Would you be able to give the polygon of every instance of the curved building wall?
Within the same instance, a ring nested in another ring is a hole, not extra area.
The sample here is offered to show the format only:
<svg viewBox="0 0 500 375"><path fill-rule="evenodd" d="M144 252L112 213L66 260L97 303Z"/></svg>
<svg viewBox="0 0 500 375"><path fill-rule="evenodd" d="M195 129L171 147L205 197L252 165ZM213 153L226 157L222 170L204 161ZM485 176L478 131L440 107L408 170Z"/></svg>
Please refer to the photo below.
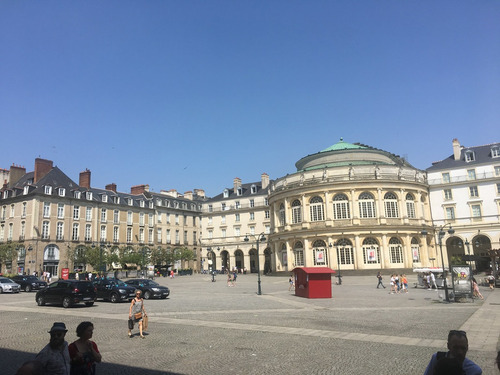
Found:
<svg viewBox="0 0 500 375"><path fill-rule="evenodd" d="M273 268L277 271L289 271L298 266L314 267L323 266L344 270L381 269L395 269L432 266L436 255L435 248L428 245L421 233L423 226L431 224L431 219L427 184L424 172L393 159L393 165L348 165L300 171L273 181L271 185L269 200L272 216L272 233L269 238L273 256Z"/></svg>

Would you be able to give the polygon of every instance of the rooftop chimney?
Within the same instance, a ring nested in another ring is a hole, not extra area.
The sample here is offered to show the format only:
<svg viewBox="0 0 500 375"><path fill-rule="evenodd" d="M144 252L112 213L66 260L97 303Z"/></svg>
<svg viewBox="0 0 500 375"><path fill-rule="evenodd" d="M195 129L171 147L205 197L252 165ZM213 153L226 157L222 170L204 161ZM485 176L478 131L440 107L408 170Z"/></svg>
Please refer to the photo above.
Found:
<svg viewBox="0 0 500 375"><path fill-rule="evenodd" d="M184 193L184 198L191 200L193 200L193 193L192 191L188 191Z"/></svg>
<svg viewBox="0 0 500 375"><path fill-rule="evenodd" d="M134 195L139 195L149 191L149 185L145 184L141 184L143 185L136 185L131 187L131 194Z"/></svg>
<svg viewBox="0 0 500 375"><path fill-rule="evenodd" d="M461 152L461 146L457 138L453 139L453 146L454 160L460 160Z"/></svg>
<svg viewBox="0 0 500 375"><path fill-rule="evenodd" d="M17 166L13 164L10 168L9 177L9 187L12 187L20 178L26 174L26 169L25 167Z"/></svg>
<svg viewBox="0 0 500 375"><path fill-rule="evenodd" d="M234 177L233 184L235 194L237 190L237 189L242 186L241 185L242 180L240 178L236 177L235 179Z"/></svg>
<svg viewBox="0 0 500 375"><path fill-rule="evenodd" d="M205 191L202 189L194 189L194 193L197 197L204 198L205 196Z"/></svg>
<svg viewBox="0 0 500 375"><path fill-rule="evenodd" d="M90 189L91 185L91 171L87 169L86 170L80 173L79 182L79 186L85 188Z"/></svg>
<svg viewBox="0 0 500 375"><path fill-rule="evenodd" d="M36 183L41 179L48 173L50 172L53 167L53 161L39 158L36 158L35 161L34 182L35 183Z"/></svg>
<svg viewBox="0 0 500 375"><path fill-rule="evenodd" d="M112 184L109 184L105 186L105 190L107 190L112 191L116 193L117 191L117 185L114 183L110 183Z"/></svg>
<svg viewBox="0 0 500 375"><path fill-rule="evenodd" d="M266 189L269 185L269 175L267 173L263 173L261 176L262 189Z"/></svg>

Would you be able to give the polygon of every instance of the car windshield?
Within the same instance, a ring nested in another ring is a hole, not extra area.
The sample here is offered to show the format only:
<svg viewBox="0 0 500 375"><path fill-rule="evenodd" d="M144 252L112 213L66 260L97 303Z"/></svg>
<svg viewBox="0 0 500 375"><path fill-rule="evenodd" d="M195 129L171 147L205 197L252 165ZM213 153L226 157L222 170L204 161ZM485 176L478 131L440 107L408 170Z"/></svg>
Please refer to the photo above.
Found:
<svg viewBox="0 0 500 375"><path fill-rule="evenodd" d="M0 281L0 283L13 283L15 282L7 278L1 278Z"/></svg>

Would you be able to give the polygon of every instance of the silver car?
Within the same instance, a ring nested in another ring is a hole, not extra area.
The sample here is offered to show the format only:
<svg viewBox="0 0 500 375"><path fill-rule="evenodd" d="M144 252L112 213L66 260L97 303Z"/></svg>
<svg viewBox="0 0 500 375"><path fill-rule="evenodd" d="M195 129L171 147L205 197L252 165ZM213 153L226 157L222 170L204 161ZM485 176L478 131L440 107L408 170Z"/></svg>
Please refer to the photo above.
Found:
<svg viewBox="0 0 500 375"><path fill-rule="evenodd" d="M21 289L20 285L16 283L12 280L8 278L2 277L0 277L0 293L19 293Z"/></svg>

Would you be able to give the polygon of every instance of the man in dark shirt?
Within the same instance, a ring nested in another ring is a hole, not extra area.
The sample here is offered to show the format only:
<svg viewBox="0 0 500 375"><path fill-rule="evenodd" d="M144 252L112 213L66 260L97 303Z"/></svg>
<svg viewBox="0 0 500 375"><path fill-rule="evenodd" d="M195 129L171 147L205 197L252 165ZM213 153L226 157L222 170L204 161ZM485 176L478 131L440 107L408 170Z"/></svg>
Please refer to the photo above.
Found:
<svg viewBox="0 0 500 375"><path fill-rule="evenodd" d="M58 375L70 375L70 360L68 348L68 343L64 340L67 330L65 324L61 322L55 322L49 332L50 334L50 342L40 351L36 357L36 360L41 362L45 374Z"/></svg>

